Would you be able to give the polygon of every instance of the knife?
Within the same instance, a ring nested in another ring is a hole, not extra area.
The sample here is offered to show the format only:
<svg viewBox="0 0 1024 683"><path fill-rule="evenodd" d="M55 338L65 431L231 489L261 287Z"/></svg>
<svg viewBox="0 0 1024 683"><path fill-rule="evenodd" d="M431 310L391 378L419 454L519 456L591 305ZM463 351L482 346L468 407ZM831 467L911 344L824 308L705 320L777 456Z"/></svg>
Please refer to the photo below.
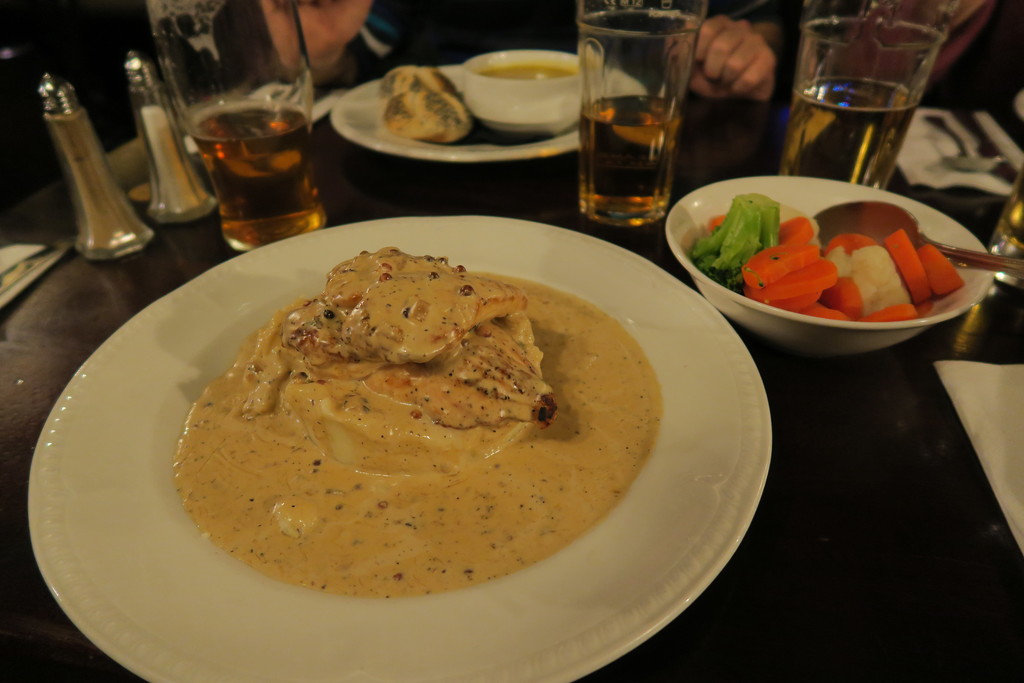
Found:
<svg viewBox="0 0 1024 683"><path fill-rule="evenodd" d="M4 306L53 265L70 249L71 243L61 243L55 245L47 246L18 261L0 272L0 307Z"/></svg>

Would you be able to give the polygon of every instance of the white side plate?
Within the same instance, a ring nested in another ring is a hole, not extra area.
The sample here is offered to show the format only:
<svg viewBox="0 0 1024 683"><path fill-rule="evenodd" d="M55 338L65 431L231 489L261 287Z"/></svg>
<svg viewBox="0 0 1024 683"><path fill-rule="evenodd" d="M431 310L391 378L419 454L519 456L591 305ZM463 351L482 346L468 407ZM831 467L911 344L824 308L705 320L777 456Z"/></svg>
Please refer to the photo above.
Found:
<svg viewBox="0 0 1024 683"><path fill-rule="evenodd" d="M533 159L558 155L579 149L578 131L574 129L556 137L517 144L501 145L488 143L470 144L438 144L403 138L393 134L380 124L380 104L378 99L379 81L375 80L356 87L340 97L331 110L330 121L337 132L350 141L370 149L391 155L423 160L470 163ZM441 66L442 71L461 90L462 66Z"/></svg>

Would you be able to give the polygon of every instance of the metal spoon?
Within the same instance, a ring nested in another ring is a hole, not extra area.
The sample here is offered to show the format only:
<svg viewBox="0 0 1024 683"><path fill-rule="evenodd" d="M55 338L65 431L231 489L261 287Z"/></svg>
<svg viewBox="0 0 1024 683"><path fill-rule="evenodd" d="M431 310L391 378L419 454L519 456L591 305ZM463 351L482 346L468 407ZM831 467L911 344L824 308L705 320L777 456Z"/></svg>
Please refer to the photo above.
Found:
<svg viewBox="0 0 1024 683"><path fill-rule="evenodd" d="M926 116L925 120L953 140L960 152L956 155L943 155L942 162L948 167L957 171L973 173L977 172L982 173L992 172L1004 160L1002 156L983 156L968 149L961 137L953 130L941 116Z"/></svg>
<svg viewBox="0 0 1024 683"><path fill-rule="evenodd" d="M823 210L814 216L819 226L819 241L825 246L836 235L844 233L858 233L866 235L881 243L885 237L901 228L905 230L911 241L917 247L927 243L933 245L956 265L1004 273L1018 277L1024 277L1024 260L1006 257L936 242L920 232L917 219L903 208L886 202L872 201L856 201L833 206Z"/></svg>

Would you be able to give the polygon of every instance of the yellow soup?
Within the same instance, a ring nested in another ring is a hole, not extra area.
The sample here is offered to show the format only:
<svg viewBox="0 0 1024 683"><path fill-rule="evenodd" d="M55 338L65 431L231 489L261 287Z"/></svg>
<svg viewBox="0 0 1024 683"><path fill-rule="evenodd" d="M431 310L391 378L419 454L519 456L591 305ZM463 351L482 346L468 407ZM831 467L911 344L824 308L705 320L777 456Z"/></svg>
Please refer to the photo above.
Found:
<svg viewBox="0 0 1024 683"><path fill-rule="evenodd" d="M480 74L486 76L500 78L528 80L541 80L571 76L577 73L576 68L554 63L519 63L517 64L503 64L490 67L480 70Z"/></svg>

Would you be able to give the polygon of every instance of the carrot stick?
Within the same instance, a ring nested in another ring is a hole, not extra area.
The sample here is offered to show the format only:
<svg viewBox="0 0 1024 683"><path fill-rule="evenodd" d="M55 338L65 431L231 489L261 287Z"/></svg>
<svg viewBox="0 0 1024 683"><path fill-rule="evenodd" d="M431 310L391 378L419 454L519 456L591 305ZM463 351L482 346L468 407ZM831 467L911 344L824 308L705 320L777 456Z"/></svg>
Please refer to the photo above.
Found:
<svg viewBox="0 0 1024 683"><path fill-rule="evenodd" d="M823 253L826 255L835 248L842 248L848 254L862 247L877 245L877 242L868 236L857 233L845 233L833 237L825 248Z"/></svg>
<svg viewBox="0 0 1024 683"><path fill-rule="evenodd" d="M863 299L859 288L852 277L839 277L836 284L822 292L821 303L825 306L840 311L849 319L859 319L863 312Z"/></svg>
<svg viewBox="0 0 1024 683"><path fill-rule="evenodd" d="M892 305L881 309L859 319L863 322L888 322L908 320L918 317L917 309L913 304L905 303Z"/></svg>
<svg viewBox="0 0 1024 683"><path fill-rule="evenodd" d="M790 298L773 300L765 303L774 307L794 312L800 312L817 301L821 293L820 291L812 291Z"/></svg>
<svg viewBox="0 0 1024 683"><path fill-rule="evenodd" d="M721 214L715 216L710 219L708 226L708 233L712 232L726 219L726 214Z"/></svg>
<svg viewBox="0 0 1024 683"><path fill-rule="evenodd" d="M798 312L806 315L836 320L851 320L851 317L841 311L823 305L818 301L805 308Z"/></svg>
<svg viewBox="0 0 1024 683"><path fill-rule="evenodd" d="M925 272L931 289L935 295L940 296L947 294L963 286L964 282L956 268L934 245L926 244L917 249L917 253Z"/></svg>
<svg viewBox="0 0 1024 683"><path fill-rule="evenodd" d="M779 224L779 244L800 244L810 242L814 237L814 230L811 222L806 216L797 216Z"/></svg>
<svg viewBox="0 0 1024 683"><path fill-rule="evenodd" d="M769 303L781 299L787 299L816 291L820 292L835 284L838 278L836 265L828 259L819 259L809 265L786 275L776 282L761 289L744 286L744 292L747 296L763 303Z"/></svg>
<svg viewBox="0 0 1024 683"><path fill-rule="evenodd" d="M931 297L931 289L926 273L915 248L904 230L900 229L887 236L884 241L884 245L895 263L914 303L919 303Z"/></svg>
<svg viewBox="0 0 1024 683"><path fill-rule="evenodd" d="M805 244L782 244L764 249L754 254L741 269L744 282L752 288L762 288L776 282L787 274L807 266L821 258L817 245Z"/></svg>

